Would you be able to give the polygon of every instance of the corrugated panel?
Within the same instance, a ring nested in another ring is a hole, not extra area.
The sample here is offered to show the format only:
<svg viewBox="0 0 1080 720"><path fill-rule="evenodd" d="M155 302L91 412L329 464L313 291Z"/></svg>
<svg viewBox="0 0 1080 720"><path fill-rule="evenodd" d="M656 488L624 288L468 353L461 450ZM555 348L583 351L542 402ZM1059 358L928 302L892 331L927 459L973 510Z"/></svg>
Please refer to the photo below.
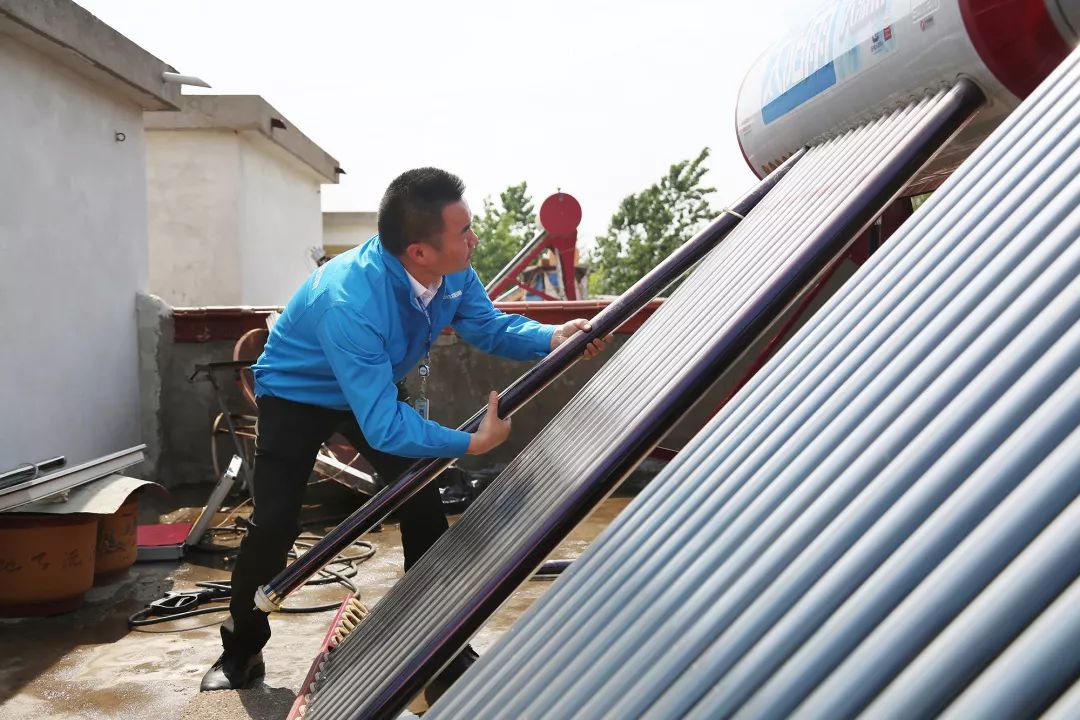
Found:
<svg viewBox="0 0 1080 720"><path fill-rule="evenodd" d="M810 150L698 269L521 454L331 656L311 696L308 718L390 718L440 668L579 520L604 497L731 362L900 190L903 184L971 114L982 98L972 84L964 82Z"/></svg>
<svg viewBox="0 0 1080 720"><path fill-rule="evenodd" d="M1049 714L1067 718L1079 706L1077 580L1080 569L1080 132L1080 54L1074 53L722 411L499 643L429 712L429 718L819 718L1016 717L1036 715L1072 686Z"/></svg>

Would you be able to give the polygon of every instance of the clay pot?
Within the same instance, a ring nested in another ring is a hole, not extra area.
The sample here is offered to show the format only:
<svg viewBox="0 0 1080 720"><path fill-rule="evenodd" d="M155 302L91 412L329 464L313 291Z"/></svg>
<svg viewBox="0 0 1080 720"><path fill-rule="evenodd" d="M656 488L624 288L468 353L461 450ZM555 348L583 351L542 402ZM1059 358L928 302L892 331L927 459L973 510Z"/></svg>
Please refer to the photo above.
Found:
<svg viewBox="0 0 1080 720"><path fill-rule="evenodd" d="M125 577L136 559L137 549L138 496L133 494L114 514L99 516L95 557L94 585L103 585L115 582Z"/></svg>
<svg viewBox="0 0 1080 720"><path fill-rule="evenodd" d="M52 615L72 611L81 604L84 594L93 585L98 516L82 514L65 515L5 513L0 515L0 616L9 617Z"/></svg>

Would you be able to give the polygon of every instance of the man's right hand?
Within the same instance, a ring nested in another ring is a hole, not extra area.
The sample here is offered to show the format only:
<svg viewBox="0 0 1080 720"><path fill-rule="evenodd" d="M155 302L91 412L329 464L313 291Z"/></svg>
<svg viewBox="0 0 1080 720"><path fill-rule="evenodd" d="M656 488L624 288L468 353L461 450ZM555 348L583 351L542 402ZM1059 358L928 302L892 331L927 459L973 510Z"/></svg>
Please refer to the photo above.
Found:
<svg viewBox="0 0 1080 720"><path fill-rule="evenodd" d="M486 453L502 444L509 436L511 428L511 420L498 418L498 403L499 397L497 391L490 391L487 409L478 429L472 435L467 452L471 455L480 455Z"/></svg>

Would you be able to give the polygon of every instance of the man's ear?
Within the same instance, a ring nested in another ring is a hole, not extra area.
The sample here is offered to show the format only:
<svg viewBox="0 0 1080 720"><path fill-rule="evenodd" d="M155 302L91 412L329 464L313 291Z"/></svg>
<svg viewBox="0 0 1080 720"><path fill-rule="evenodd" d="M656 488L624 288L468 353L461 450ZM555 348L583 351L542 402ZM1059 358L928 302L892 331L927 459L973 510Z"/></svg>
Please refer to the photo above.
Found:
<svg viewBox="0 0 1080 720"><path fill-rule="evenodd" d="M416 242L407 246L405 250L405 254L412 262L423 264L427 257L427 248L424 243Z"/></svg>

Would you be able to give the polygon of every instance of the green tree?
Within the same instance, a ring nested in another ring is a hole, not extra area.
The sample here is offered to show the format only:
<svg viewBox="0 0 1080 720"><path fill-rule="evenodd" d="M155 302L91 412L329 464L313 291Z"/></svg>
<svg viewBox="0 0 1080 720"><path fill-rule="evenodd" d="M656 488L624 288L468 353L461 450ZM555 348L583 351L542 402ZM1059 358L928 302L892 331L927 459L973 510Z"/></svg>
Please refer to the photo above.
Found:
<svg viewBox="0 0 1080 720"><path fill-rule="evenodd" d="M693 159L674 164L662 179L640 193L626 196L613 216L606 234L597 238L590 256L590 294L621 294L700 230L713 216L707 197L716 189L702 186L702 179L708 170L703 164L711 151L706 147Z"/></svg>
<svg viewBox="0 0 1080 720"><path fill-rule="evenodd" d="M533 203L525 181L507 188L500 194L498 204L489 197L484 199L482 209L473 216L473 228L480 240L472 259L472 265L485 285L512 259L528 240L534 237L539 230Z"/></svg>

